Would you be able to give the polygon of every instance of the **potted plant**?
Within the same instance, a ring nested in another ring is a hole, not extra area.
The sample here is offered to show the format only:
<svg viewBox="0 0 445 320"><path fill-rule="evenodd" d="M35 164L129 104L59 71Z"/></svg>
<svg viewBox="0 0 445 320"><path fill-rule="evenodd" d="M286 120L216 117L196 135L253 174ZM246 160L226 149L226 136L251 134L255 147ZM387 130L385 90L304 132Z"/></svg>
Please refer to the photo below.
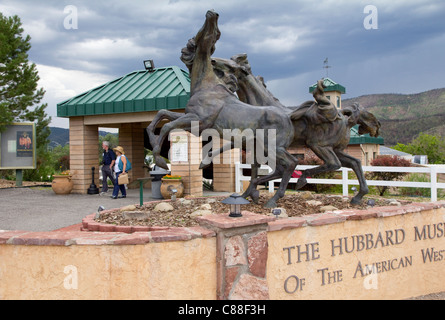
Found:
<svg viewBox="0 0 445 320"><path fill-rule="evenodd" d="M162 178L162 182L160 190L162 195L165 199L171 199L172 195L174 195L175 194L178 198L183 196L184 191L184 187L182 179L182 177L178 175L167 175Z"/></svg>
<svg viewBox="0 0 445 320"><path fill-rule="evenodd" d="M72 179L72 176L69 170L66 170L57 175L53 175L52 186L51 184L53 191L57 194L62 194L60 195L72 193L71 192L73 188L74 184L74 183Z"/></svg>

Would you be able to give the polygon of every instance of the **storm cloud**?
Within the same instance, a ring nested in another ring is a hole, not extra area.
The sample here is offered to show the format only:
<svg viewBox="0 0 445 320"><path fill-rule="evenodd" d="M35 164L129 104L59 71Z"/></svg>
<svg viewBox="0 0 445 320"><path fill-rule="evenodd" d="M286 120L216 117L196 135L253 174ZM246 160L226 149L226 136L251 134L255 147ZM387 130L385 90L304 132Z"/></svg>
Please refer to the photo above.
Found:
<svg viewBox="0 0 445 320"><path fill-rule="evenodd" d="M40 84L46 91L45 100L48 104L48 112L53 118L53 125L67 127L67 120L56 119L56 104L92 88L133 71L143 69L143 60L153 59L157 67L176 65L185 69L179 58L181 49L202 25L207 10L213 9L220 14L219 25L222 33L214 56L226 58L238 53L247 53L254 73L264 77L269 89L286 105L296 105L311 98L308 87L327 74L322 63L329 57L329 77L346 87L347 98L376 93L415 93L445 86L445 26L443 22L445 3L439 0L369 1L344 0L298 1L283 0L271 1L257 0L195 1L191 0L159 1L73 0L69 1L51 0L2 0L0 11L7 16L16 14L21 18L25 32L31 36L30 60L37 64L41 80ZM371 14L363 9L370 4L376 9L375 29L366 28L364 21ZM67 28L72 18L75 12L76 28Z"/></svg>

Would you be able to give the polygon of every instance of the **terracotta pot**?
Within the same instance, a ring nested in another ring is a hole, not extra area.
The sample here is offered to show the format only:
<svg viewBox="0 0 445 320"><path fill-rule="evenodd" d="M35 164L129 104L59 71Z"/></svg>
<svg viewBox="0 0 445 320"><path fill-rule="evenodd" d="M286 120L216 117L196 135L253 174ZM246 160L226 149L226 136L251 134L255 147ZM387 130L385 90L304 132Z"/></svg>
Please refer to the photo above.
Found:
<svg viewBox="0 0 445 320"><path fill-rule="evenodd" d="M184 190L184 186L182 180L183 179L166 179L162 178L162 182L161 186L160 191L164 199L170 199L172 194L171 193L170 189L175 189L177 190L176 197L179 198L183 196Z"/></svg>
<svg viewBox="0 0 445 320"><path fill-rule="evenodd" d="M64 194L70 194L73 188L74 184L73 180L72 179L72 175L53 175L52 187L53 191L57 194L63 195Z"/></svg>

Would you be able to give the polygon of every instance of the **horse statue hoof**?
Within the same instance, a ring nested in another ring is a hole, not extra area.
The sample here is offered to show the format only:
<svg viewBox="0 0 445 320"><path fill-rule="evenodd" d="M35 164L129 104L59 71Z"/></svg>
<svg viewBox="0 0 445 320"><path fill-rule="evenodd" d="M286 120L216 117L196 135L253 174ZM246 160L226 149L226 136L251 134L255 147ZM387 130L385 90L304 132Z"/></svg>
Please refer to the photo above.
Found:
<svg viewBox="0 0 445 320"><path fill-rule="evenodd" d="M259 200L259 192L260 191L256 190L252 192L250 196L252 200L255 204L258 204Z"/></svg>
<svg viewBox="0 0 445 320"><path fill-rule="evenodd" d="M363 198L359 197L356 196L352 198L350 202L350 204L355 205L360 205L362 200L362 199Z"/></svg>
<svg viewBox="0 0 445 320"><path fill-rule="evenodd" d="M298 190L302 188L307 184L307 180L304 178L300 177L297 182L296 186L296 190Z"/></svg>
<svg viewBox="0 0 445 320"><path fill-rule="evenodd" d="M155 163L157 166L162 168L166 170L170 170L165 160L161 157L157 157L157 158L155 162Z"/></svg>
<svg viewBox="0 0 445 320"><path fill-rule="evenodd" d="M276 200L270 199L265 205L264 207L267 208L275 208L277 207L277 203L274 201Z"/></svg>
<svg viewBox="0 0 445 320"><path fill-rule="evenodd" d="M203 160L200 164L199 169L204 169L210 166L211 163L208 163L208 164Z"/></svg>

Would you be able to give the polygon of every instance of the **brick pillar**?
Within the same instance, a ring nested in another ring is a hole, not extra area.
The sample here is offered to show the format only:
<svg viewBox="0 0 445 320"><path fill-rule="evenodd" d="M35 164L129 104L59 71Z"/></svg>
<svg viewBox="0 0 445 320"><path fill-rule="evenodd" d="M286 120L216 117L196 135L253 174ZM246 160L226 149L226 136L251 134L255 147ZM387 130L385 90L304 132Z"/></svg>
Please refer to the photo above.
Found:
<svg viewBox="0 0 445 320"><path fill-rule="evenodd" d="M84 125L84 117L73 117L69 119L70 149L70 170L73 175L74 186L72 193L82 194L86 194L89 187L92 181L92 172L91 168L95 166L95 183L98 188L99 186L99 154L98 148L99 138L97 125Z"/></svg>
<svg viewBox="0 0 445 320"><path fill-rule="evenodd" d="M216 254L217 266L217 300L262 300L269 299L269 291L266 277L267 275L266 268L267 264L268 250L267 232L268 222L275 220L275 218L243 211L243 217L237 218L232 218L227 215L210 215L196 218L201 226L214 230L217 234L217 250Z"/></svg>
<svg viewBox="0 0 445 320"><path fill-rule="evenodd" d="M221 154L219 158L215 158L213 162L213 187L214 191L221 192L235 192L236 187L235 182L235 163L240 161L240 149L232 149ZM220 145L221 147L228 142L226 141L220 140Z"/></svg>
<svg viewBox="0 0 445 320"><path fill-rule="evenodd" d="M184 185L184 195L202 196L203 194L202 169L199 169L202 151L201 150L201 138L197 137L190 133L184 131L172 133L170 137L171 145L170 151L171 171L171 175L179 175L182 177ZM186 143L185 149L173 147L174 142L177 141L181 144ZM186 159L188 161L178 161L178 159ZM178 151L176 155L171 153L176 151ZM177 136L180 140L175 140ZM187 157L185 158L185 152L187 153Z"/></svg>
<svg viewBox="0 0 445 320"><path fill-rule="evenodd" d="M130 183L128 186L130 188L139 188L139 183L132 183L138 180L136 178L141 178L145 176L144 167L143 169L144 159L144 130L141 123L129 123L127 124L122 124L119 130L119 145L123 147L126 155L132 165L132 170L129 171L129 175Z"/></svg>

